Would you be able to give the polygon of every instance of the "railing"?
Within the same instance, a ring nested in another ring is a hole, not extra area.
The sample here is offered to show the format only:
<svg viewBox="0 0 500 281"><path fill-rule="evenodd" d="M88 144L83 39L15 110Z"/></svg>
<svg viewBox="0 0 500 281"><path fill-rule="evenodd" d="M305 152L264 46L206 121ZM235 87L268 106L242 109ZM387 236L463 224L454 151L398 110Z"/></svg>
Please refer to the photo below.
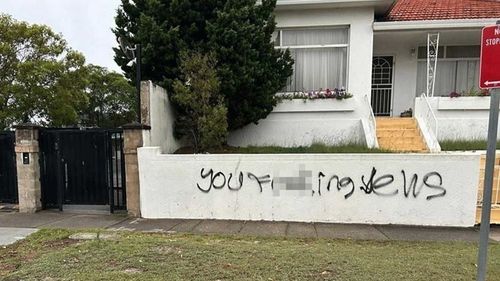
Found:
<svg viewBox="0 0 500 281"><path fill-rule="evenodd" d="M369 121L370 131L371 131L373 135L374 145L375 148L378 148L378 142L376 132L376 120L373 109L371 105L371 103L367 95L364 96L364 101L365 101L369 110L368 121Z"/></svg>
<svg viewBox="0 0 500 281"><path fill-rule="evenodd" d="M430 128L432 132L433 132L436 139L438 138L438 121L427 97L426 94L422 94L421 96L422 96L427 106L427 111L425 115L423 116L427 119L425 120L428 121L430 118L432 122L427 122L427 124L430 124L431 127Z"/></svg>
<svg viewBox="0 0 500 281"><path fill-rule="evenodd" d="M430 138L426 138L426 142L427 141L432 143L428 143L428 145L431 150L434 148L440 147L438 141L438 120L428 99L428 98L424 92L421 97L425 104L425 108L419 110L417 118L419 117L423 119L424 123L429 134L433 134Z"/></svg>

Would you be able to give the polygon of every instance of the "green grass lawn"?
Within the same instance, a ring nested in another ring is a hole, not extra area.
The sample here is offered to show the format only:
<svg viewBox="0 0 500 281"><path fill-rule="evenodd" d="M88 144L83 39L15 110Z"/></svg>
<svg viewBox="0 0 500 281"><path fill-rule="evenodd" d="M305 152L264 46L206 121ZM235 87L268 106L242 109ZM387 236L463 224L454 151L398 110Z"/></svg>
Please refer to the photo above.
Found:
<svg viewBox="0 0 500 281"><path fill-rule="evenodd" d="M355 144L346 144L335 146L333 146L317 143L310 146L290 147L268 146L261 146L239 147L225 146L219 149L214 149L208 152L210 153L217 154L227 154L231 153L236 154L282 154L305 153L390 153L390 151L379 149L372 149L363 145ZM176 153L181 154L188 154L193 153L193 148L189 147L185 147L178 150Z"/></svg>
<svg viewBox="0 0 500 281"><path fill-rule="evenodd" d="M227 236L150 234L129 232L119 232L116 240L94 240L78 241L67 239L72 232L65 230L41 230L20 243L0 249L0 280L7 280L214 280L398 280L475 280L477 247L475 243L455 242L388 242L340 240L263 238ZM500 280L500 244L491 244L489 259L489 280Z"/></svg>
<svg viewBox="0 0 500 281"><path fill-rule="evenodd" d="M441 141L440 144L442 151L460 151L481 150L486 150L487 148L487 141L485 140L475 140L469 141L463 140L459 140L453 141L449 140L447 141ZM500 149L500 142L497 142L497 149Z"/></svg>

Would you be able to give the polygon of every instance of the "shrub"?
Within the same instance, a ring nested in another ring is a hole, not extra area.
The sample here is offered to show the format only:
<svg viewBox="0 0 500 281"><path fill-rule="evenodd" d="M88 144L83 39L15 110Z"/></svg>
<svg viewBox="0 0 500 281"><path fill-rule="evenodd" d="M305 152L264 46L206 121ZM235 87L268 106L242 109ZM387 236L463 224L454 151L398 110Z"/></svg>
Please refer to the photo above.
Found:
<svg viewBox="0 0 500 281"><path fill-rule="evenodd" d="M179 109L178 116L176 123L176 131L178 135L184 135L191 138L195 152L204 152L211 148L219 147L226 142L228 128L227 117L227 109L224 103L224 99L220 93L220 83L215 68L216 62L212 54L207 55L197 52L181 54L181 72L182 78L174 81L172 100L177 104Z"/></svg>

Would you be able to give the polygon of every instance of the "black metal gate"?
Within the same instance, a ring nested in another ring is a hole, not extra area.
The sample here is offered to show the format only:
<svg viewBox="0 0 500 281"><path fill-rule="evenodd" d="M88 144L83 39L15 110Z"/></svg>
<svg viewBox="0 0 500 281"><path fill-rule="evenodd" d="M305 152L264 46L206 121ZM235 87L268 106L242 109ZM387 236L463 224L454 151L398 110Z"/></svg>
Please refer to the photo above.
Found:
<svg viewBox="0 0 500 281"><path fill-rule="evenodd" d="M7 132L0 132L0 202L5 203L18 203L17 178L16 164L15 143L15 132L5 131Z"/></svg>
<svg viewBox="0 0 500 281"><path fill-rule="evenodd" d="M391 116L393 81L393 57L389 56L382 56L373 58L372 73L372 80L371 101L373 110L375 116Z"/></svg>
<svg viewBox="0 0 500 281"><path fill-rule="evenodd" d="M111 213L116 209L126 209L125 188L125 169L123 153L123 136L121 130L90 130L68 129L45 129L40 132L40 155L42 198L43 208L49 208L58 207L61 211L64 205L109 205Z"/></svg>

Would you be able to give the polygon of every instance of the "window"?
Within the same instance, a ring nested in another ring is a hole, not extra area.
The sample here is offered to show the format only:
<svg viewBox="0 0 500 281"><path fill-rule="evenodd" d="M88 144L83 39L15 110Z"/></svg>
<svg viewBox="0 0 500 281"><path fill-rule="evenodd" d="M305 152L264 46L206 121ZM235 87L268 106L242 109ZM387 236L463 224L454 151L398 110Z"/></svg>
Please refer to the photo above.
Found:
<svg viewBox="0 0 500 281"><path fill-rule="evenodd" d="M348 40L348 27L340 28L317 28L287 29L279 30L274 37L276 48L283 49L289 49L294 60L294 73L289 79L287 85L283 90L285 92L302 92L317 91L321 89L328 89L341 88L346 86L347 56Z"/></svg>
<svg viewBox="0 0 500 281"><path fill-rule="evenodd" d="M440 52L437 67L435 86L435 96L447 96L452 92L460 92L479 89L478 88L480 46L446 46L439 49ZM426 47L419 47L418 56L417 85L417 95L426 92L427 60L426 62Z"/></svg>

